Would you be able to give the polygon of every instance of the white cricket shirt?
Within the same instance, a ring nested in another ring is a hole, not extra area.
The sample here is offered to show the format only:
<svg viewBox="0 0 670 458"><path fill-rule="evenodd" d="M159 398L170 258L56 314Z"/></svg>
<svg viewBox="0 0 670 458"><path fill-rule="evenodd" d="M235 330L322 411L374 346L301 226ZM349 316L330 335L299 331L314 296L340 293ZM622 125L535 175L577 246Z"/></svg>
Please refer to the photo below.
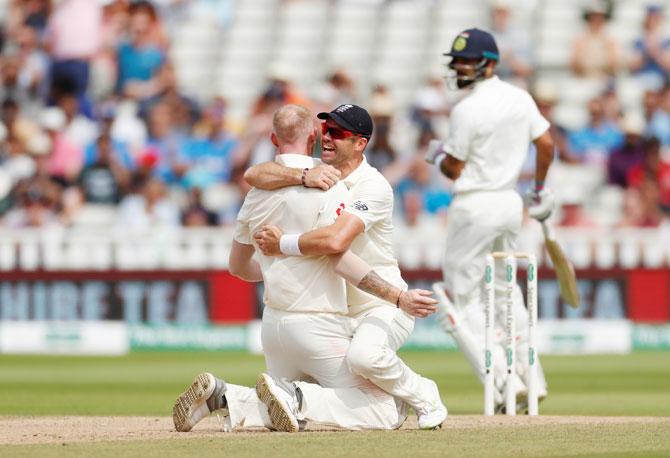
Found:
<svg viewBox="0 0 670 458"><path fill-rule="evenodd" d="M394 197L392 188L389 183L377 169L369 165L364 155L362 162L352 173L342 180L349 190L350 204L346 206L345 211L361 219L365 226L365 231L354 239L350 247L351 251L367 262L380 277L398 287L407 288L406 284L402 279L399 267L393 253L392 237L393 229L392 218ZM347 283L347 298L350 315L355 316L373 307L390 304Z"/></svg>
<svg viewBox="0 0 670 458"><path fill-rule="evenodd" d="M326 192L319 189L292 186L272 191L266 191L253 188L246 196L242 207L238 215L234 237L240 244L255 245L253 234L266 224L275 224L286 234L301 233L332 224L347 202L348 192L344 184L338 183ZM257 253L265 285L264 302L267 307L290 312L325 312L347 314L347 307L345 281L335 273L327 256L264 256L257 247ZM287 167L309 168L314 166L319 162L308 156L291 154L280 154L275 161Z"/></svg>
<svg viewBox="0 0 670 458"><path fill-rule="evenodd" d="M443 147L446 153L465 162L461 175L454 183L455 193L514 189L529 149L529 143L543 134L550 127L549 123L540 113L534 101L527 92L493 76L476 84L470 93L454 106L450 119L450 134Z"/></svg>

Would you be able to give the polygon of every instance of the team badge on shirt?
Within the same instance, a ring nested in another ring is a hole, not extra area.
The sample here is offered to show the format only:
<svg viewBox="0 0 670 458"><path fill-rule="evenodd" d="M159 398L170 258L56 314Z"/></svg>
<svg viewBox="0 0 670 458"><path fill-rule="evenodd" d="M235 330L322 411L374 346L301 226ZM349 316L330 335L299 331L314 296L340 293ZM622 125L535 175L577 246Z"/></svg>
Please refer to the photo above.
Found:
<svg viewBox="0 0 670 458"><path fill-rule="evenodd" d="M352 204L354 208L360 211L368 211L368 206L363 202L359 200L360 201L357 201Z"/></svg>

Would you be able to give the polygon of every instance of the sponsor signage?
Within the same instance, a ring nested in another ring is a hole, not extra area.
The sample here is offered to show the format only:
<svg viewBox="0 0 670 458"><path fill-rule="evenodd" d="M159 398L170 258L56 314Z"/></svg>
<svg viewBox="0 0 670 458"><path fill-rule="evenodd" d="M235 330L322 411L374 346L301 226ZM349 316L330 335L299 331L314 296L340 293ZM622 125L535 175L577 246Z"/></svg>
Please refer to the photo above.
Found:
<svg viewBox="0 0 670 458"><path fill-rule="evenodd" d="M103 355L121 355L129 352L129 338L126 323L109 321L85 322L55 322L33 321L11 322L0 322L0 353L29 354Z"/></svg>
<svg viewBox="0 0 670 458"><path fill-rule="evenodd" d="M82 321L111 320L122 321L129 324L143 323L155 326L167 324L192 325L204 325L210 323L246 322L254 317L256 300L254 286L236 279L226 272L188 272L30 272L19 275L15 273L4 275L0 285L0 321L25 320Z"/></svg>

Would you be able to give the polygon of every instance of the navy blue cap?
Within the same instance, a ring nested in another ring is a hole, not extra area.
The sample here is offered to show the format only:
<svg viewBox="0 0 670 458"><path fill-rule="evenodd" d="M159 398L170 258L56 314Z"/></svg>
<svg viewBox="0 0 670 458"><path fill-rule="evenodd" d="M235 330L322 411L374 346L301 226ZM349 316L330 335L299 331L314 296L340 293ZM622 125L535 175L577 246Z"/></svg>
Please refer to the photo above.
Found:
<svg viewBox="0 0 670 458"><path fill-rule="evenodd" d="M320 119L332 119L340 126L350 131L369 138L372 134L373 130L373 121L367 110L359 106L352 104L344 104L339 106L330 112L321 112L316 116Z"/></svg>
<svg viewBox="0 0 670 458"><path fill-rule="evenodd" d="M450 52L443 55L454 57L460 57L474 59L478 59L485 58L499 61L499 51L495 40L491 34L485 31L475 28L470 28L458 34L454 41Z"/></svg>

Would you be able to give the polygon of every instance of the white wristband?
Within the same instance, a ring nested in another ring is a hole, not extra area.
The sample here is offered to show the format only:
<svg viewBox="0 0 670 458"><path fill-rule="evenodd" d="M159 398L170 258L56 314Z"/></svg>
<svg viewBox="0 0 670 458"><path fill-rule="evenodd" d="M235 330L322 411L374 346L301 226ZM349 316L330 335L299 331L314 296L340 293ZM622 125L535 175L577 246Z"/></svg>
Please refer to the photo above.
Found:
<svg viewBox="0 0 670 458"><path fill-rule="evenodd" d="M294 256L301 256L302 254L299 247L299 239L302 234L286 234L281 236L280 241L280 250L282 254Z"/></svg>
<svg viewBox="0 0 670 458"><path fill-rule="evenodd" d="M442 152L435 157L435 162L433 163L439 167L440 167L442 161L446 158L447 154L443 152Z"/></svg>

